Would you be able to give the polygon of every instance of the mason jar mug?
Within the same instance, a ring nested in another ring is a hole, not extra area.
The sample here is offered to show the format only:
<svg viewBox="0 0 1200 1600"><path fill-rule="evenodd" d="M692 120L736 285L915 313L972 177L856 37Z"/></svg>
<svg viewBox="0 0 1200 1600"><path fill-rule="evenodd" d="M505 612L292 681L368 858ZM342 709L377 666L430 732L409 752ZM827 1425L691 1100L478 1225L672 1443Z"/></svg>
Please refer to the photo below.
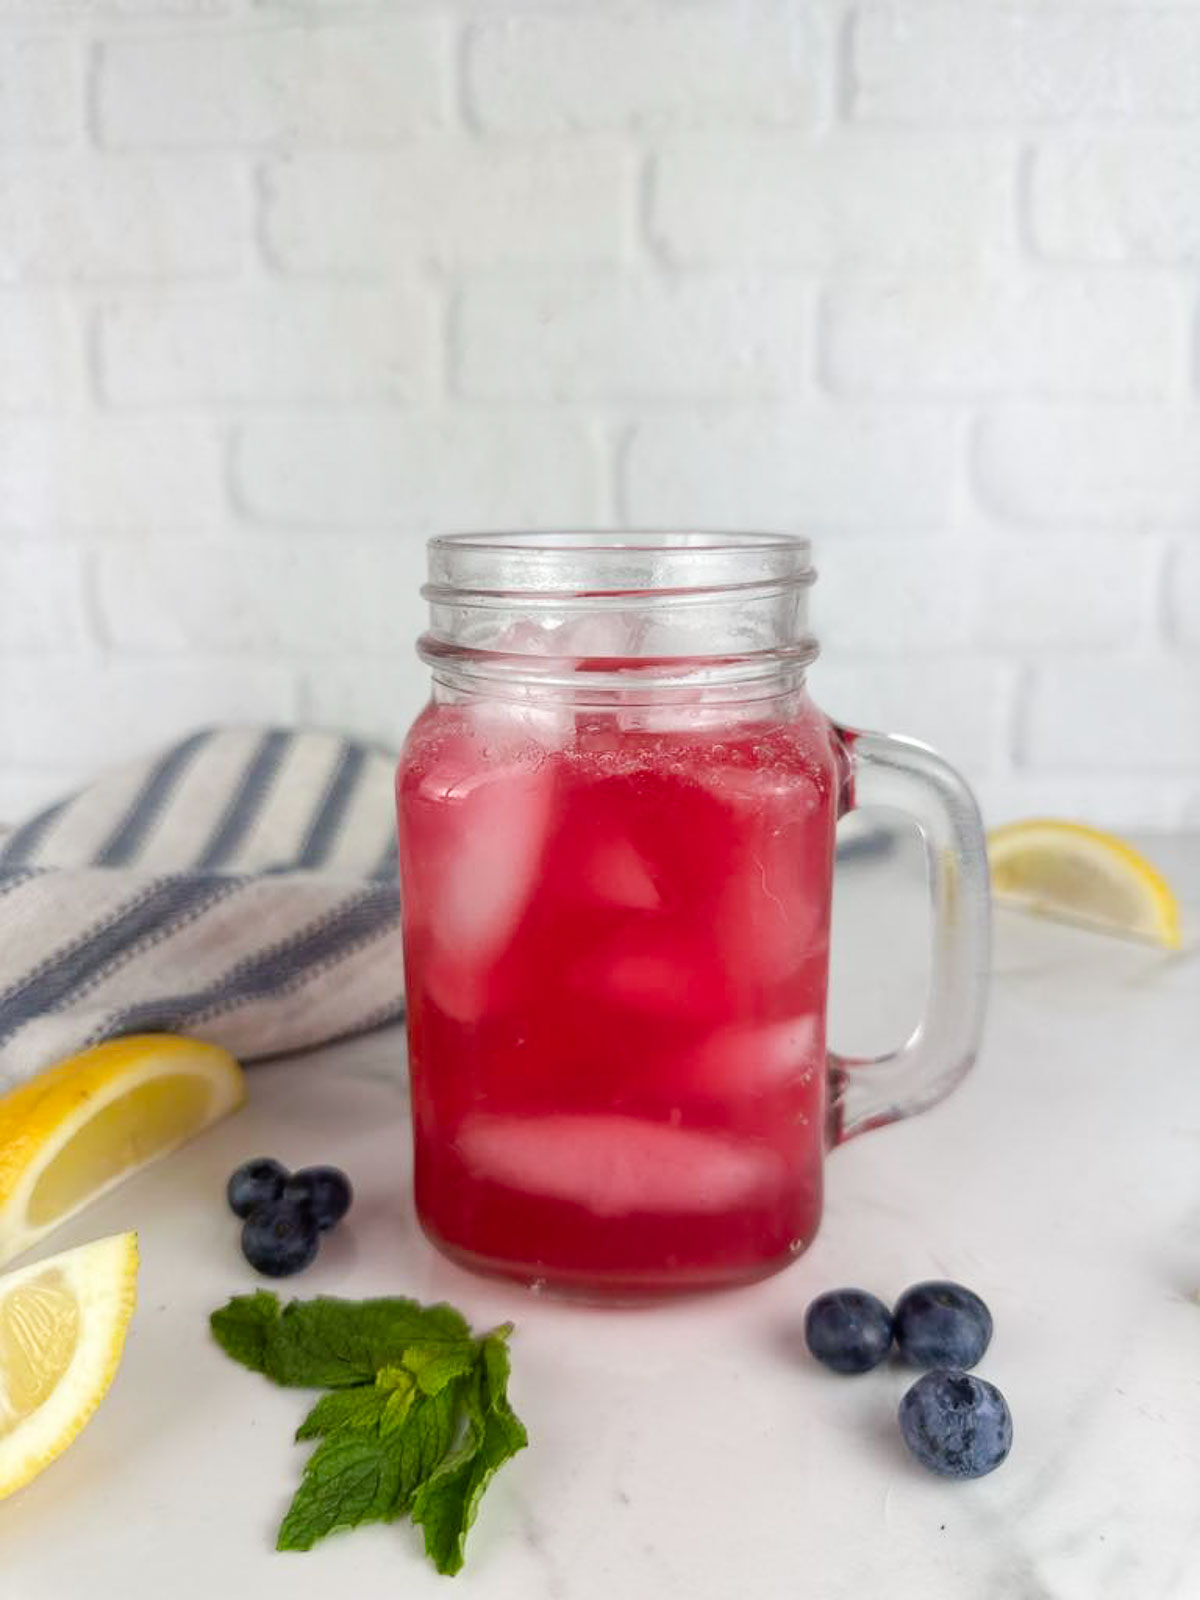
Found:
<svg viewBox="0 0 1200 1600"><path fill-rule="evenodd" d="M824 1154L830 1145L923 1108L944 1095L971 1065L980 1035L988 950L987 858L977 809L963 781L923 744L835 726L808 698L805 674L817 651L806 617L813 572L807 540L779 534L617 533L447 535L429 544L430 626L419 647L433 674L432 698L409 733L397 777L416 1195L420 1223L442 1251L475 1268L593 1297L657 1294L751 1280L789 1263L815 1236L821 1213ZM910 1040L876 1061L840 1058L825 1043L828 960L836 820L855 805L906 810L924 835L932 909L931 976L925 1012Z"/></svg>

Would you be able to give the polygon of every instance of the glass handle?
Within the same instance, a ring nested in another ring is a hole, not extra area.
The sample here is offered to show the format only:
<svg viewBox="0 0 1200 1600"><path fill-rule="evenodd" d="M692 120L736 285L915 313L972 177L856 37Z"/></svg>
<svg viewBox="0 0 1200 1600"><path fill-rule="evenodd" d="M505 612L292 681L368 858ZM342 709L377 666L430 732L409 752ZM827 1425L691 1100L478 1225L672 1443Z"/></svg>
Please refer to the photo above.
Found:
<svg viewBox="0 0 1200 1600"><path fill-rule="evenodd" d="M829 1143L835 1144L926 1109L948 1094L974 1063L979 1044L985 1008L990 948L989 882L985 838L977 804L965 781L936 752L917 742L885 734L836 729L847 758L845 808L885 808L901 812L917 823L925 846L932 913L932 956L925 1010L907 1043L893 1051L872 1059L847 1058L830 1052Z"/></svg>

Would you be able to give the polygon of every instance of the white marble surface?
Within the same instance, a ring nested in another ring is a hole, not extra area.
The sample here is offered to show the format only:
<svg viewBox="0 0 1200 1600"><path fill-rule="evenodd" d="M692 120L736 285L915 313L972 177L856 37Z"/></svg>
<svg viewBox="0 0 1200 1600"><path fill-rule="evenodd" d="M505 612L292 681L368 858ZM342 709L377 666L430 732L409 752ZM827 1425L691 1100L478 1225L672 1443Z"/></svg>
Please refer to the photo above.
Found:
<svg viewBox="0 0 1200 1600"><path fill-rule="evenodd" d="M56 1237L52 1249L136 1225L144 1248L140 1303L119 1379L99 1415L61 1462L0 1508L0 1592L5 1600L202 1600L225 1595L271 1600L479 1595L494 1600L781 1600L887 1596L896 1600L1188 1600L1200 1593L1200 1142L1200 953L1172 957L1006 916L998 920L994 998L984 1057L968 1083L932 1114L862 1139L831 1157L826 1221L815 1247L783 1275L745 1291L657 1309L604 1312L557 1304L459 1272L424 1244L410 1213L400 1037L391 1034L253 1072L251 1107L177 1157L128 1184ZM290 1440L305 1401L233 1366L207 1340L208 1310L251 1285L220 1195L230 1167L257 1152L344 1164L361 1195L352 1220L294 1292L399 1293L456 1301L477 1324L515 1320L513 1395L533 1442L489 1492L455 1591L427 1567L406 1525L338 1536L307 1556L274 1554L271 1538L304 1455ZM1003 1469L976 1484L945 1484L907 1460L893 1418L907 1376L893 1369L850 1381L824 1374L802 1353L803 1307L820 1289L854 1281L888 1296L930 1274L963 1278L991 1302L998 1331L981 1371L1007 1392L1015 1417L1015 1450ZM912 1005L911 974L896 967L920 908L895 863L854 868L838 903L837 1042L847 1049L880 1044ZM1188 900L1193 940L1200 908L1200 839L1169 851Z"/></svg>

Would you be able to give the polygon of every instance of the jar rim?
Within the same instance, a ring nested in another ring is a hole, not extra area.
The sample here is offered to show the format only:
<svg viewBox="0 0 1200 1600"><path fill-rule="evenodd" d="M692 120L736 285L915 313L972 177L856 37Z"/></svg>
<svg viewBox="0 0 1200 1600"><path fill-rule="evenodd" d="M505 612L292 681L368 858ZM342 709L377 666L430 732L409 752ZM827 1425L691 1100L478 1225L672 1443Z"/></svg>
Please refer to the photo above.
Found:
<svg viewBox="0 0 1200 1600"><path fill-rule="evenodd" d="M452 599L461 604L485 606L518 598L532 605L554 602L599 604L607 597L643 596L648 604L665 598L798 588L814 582L810 540L799 535L727 530L643 529L580 529L524 531L458 532L436 536L428 541L428 582L423 592L433 602Z"/></svg>
<svg viewBox="0 0 1200 1600"><path fill-rule="evenodd" d="M717 551L788 549L811 556L811 542L805 535L740 529L666 528L608 529L574 528L539 530L476 530L454 531L433 536L427 541L431 550L447 547L455 549L562 551L619 550L656 552L676 550Z"/></svg>

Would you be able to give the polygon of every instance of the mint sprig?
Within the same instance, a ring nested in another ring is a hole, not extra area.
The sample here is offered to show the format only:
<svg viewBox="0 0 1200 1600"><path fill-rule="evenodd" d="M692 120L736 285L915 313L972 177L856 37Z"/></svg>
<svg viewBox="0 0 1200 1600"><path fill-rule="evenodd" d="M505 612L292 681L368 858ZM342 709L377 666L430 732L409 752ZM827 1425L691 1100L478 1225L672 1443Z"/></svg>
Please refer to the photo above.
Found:
<svg viewBox="0 0 1200 1600"><path fill-rule="evenodd" d="M481 1358L463 1382L467 1429L460 1443L416 1490L411 1512L413 1521L424 1526L426 1552L441 1573L454 1573L462 1568L466 1535L475 1518L482 1495L497 1469L528 1442L525 1429L507 1402L507 1384L510 1363L505 1334L495 1333L482 1340Z"/></svg>
<svg viewBox="0 0 1200 1600"><path fill-rule="evenodd" d="M400 1297L353 1302L324 1297L280 1306L277 1296L261 1291L232 1299L209 1318L214 1337L230 1358L282 1385L328 1389L297 1429L296 1441L318 1440L278 1534L277 1549L306 1550L330 1532L408 1515L423 1529L427 1554L441 1573L453 1574L463 1566L465 1540L484 1491L498 1467L528 1443L525 1429L507 1402L509 1324L476 1338L463 1317L449 1305L427 1306Z"/></svg>

